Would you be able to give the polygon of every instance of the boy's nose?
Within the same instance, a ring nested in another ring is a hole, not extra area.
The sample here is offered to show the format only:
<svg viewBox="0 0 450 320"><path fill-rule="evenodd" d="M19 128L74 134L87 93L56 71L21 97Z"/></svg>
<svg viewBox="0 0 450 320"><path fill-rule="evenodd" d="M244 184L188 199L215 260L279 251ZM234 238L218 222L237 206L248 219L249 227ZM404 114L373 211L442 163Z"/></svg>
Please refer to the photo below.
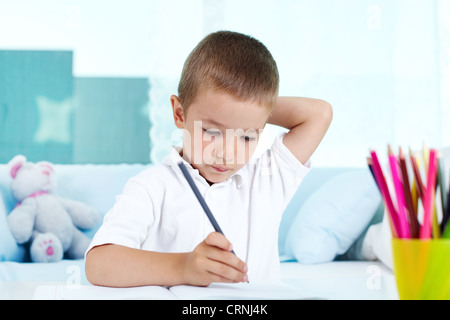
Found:
<svg viewBox="0 0 450 320"><path fill-rule="evenodd" d="M216 149L216 157L222 159L225 163L229 163L233 162L234 156L235 155L230 152L224 152L223 149Z"/></svg>
<svg viewBox="0 0 450 320"><path fill-rule="evenodd" d="M216 149L216 157L223 160L224 163L232 163L234 159L234 142L230 141L231 142L226 142L224 141L222 146L217 146Z"/></svg>

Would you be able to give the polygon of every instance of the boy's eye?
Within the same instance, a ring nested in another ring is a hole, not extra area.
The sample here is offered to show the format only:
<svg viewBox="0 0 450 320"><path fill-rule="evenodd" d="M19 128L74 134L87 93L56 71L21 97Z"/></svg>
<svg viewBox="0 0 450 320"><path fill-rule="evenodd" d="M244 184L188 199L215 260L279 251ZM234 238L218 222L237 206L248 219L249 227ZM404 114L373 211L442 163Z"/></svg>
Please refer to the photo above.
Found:
<svg viewBox="0 0 450 320"><path fill-rule="evenodd" d="M220 130L214 129L208 129L202 128L205 135L206 134L211 136L215 136L217 137L222 135L222 133ZM240 137L241 139L242 140L246 142L255 141L256 139L256 137L245 135Z"/></svg>
<svg viewBox="0 0 450 320"><path fill-rule="evenodd" d="M246 136L242 136L241 139L242 139L246 142L254 141L257 139L254 137Z"/></svg>
<svg viewBox="0 0 450 320"><path fill-rule="evenodd" d="M221 135L221 131L209 129L204 129L203 127L203 132L209 135L216 136L217 136Z"/></svg>

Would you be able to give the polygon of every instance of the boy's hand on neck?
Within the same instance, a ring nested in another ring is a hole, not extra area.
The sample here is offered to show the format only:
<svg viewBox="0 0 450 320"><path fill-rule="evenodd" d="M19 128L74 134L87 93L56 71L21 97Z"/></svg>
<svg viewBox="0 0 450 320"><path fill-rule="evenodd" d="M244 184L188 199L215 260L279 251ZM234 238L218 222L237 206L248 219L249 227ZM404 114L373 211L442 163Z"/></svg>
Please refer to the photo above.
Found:
<svg viewBox="0 0 450 320"><path fill-rule="evenodd" d="M268 123L280 126L290 130L283 139L283 143L299 161L303 164L309 159L322 140L330 125L333 115L332 106L327 102L322 100L298 97L279 97L275 107L268 121Z"/></svg>

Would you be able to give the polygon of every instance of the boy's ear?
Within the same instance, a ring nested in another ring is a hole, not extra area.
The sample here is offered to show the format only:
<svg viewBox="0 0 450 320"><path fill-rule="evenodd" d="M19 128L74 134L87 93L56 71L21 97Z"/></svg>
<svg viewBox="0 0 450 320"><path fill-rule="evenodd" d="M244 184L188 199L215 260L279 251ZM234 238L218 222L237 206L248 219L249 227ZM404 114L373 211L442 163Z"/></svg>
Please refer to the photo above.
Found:
<svg viewBox="0 0 450 320"><path fill-rule="evenodd" d="M177 96L173 95L170 98L170 100L172 105L174 120L175 124L177 128L182 129L184 128L184 114L180 99Z"/></svg>

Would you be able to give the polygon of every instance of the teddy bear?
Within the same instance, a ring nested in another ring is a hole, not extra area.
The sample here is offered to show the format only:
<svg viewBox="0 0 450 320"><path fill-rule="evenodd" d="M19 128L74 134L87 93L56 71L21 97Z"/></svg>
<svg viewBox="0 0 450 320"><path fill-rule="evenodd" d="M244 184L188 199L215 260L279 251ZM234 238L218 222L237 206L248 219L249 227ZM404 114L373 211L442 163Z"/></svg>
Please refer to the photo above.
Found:
<svg viewBox="0 0 450 320"><path fill-rule="evenodd" d="M9 163L10 173L12 180L11 188L14 196L18 202L16 206L8 216L8 225L16 241L20 244L30 243L30 257L33 262L58 262L64 257L70 259L77 259L82 258L91 240L80 229L89 229L97 225L100 221L100 214L94 209L83 203L55 195L56 182L54 166L50 163L44 161L35 163L27 161L26 157L22 155L17 155Z"/></svg>

